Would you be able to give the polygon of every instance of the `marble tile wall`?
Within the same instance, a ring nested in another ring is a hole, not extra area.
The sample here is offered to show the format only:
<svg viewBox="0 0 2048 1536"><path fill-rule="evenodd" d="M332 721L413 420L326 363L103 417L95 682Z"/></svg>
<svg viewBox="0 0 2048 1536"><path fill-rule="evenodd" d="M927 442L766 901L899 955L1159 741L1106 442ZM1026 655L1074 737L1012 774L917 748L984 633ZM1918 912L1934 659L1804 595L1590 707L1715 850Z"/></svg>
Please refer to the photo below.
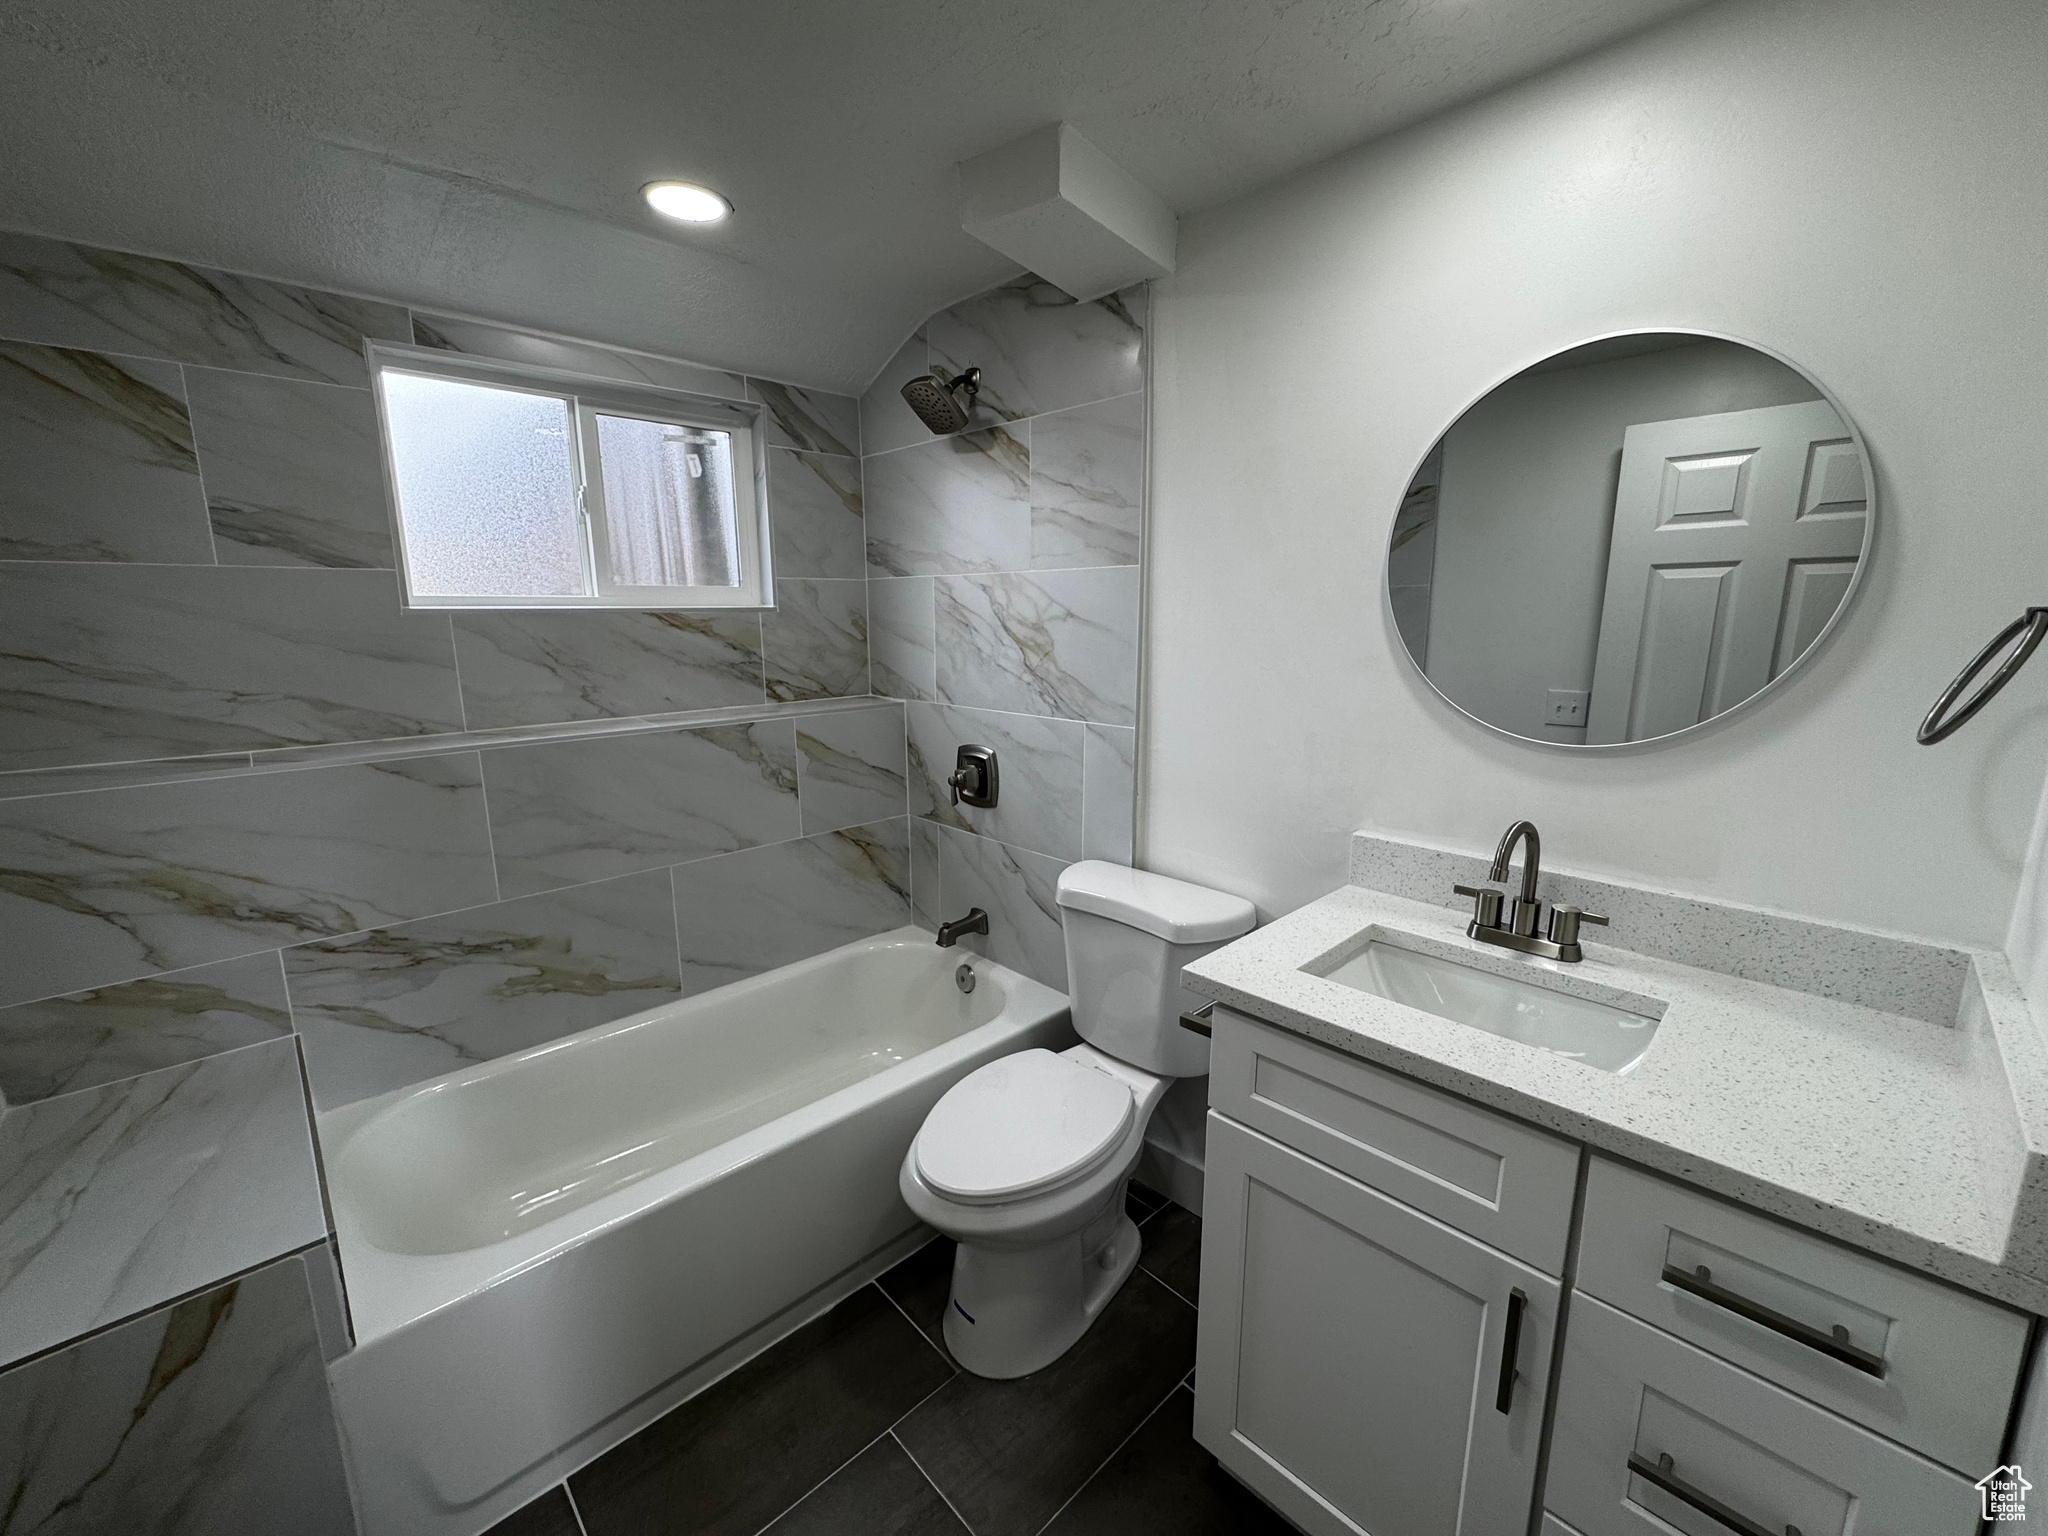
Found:
<svg viewBox="0 0 2048 1536"><path fill-rule="evenodd" d="M867 530L858 402L671 359L30 236L0 234L0 1474L12 1492L5 1528L352 1531L320 1365L349 1346L318 1162L316 1116L909 921L913 857L903 704L870 698ZM408 612L400 602L364 348L366 340L405 342L758 404L766 438L777 604L771 614Z"/></svg>
<svg viewBox="0 0 2048 1536"><path fill-rule="evenodd" d="M308 1262L295 1254L122 1324L78 1345L0 1372L0 1480L10 1493L3 1515L7 1530L61 1535L145 1531L165 1536L214 1536L225 1531L261 1536L354 1536L356 1528L327 1386Z"/></svg>
<svg viewBox="0 0 2048 1536"><path fill-rule="evenodd" d="M882 371L861 402L871 668L874 692L906 700L913 906L927 923L981 905L992 914L986 952L1064 990L1064 954L1053 891L1061 868L1080 858L1133 859L1146 416L1146 290L1138 287L1083 305L1029 274L931 317ZM978 365L983 385L967 432L935 439L900 401L900 385L928 368L953 373ZM953 807L945 781L958 746L974 741L997 749L1003 790L994 810Z"/></svg>

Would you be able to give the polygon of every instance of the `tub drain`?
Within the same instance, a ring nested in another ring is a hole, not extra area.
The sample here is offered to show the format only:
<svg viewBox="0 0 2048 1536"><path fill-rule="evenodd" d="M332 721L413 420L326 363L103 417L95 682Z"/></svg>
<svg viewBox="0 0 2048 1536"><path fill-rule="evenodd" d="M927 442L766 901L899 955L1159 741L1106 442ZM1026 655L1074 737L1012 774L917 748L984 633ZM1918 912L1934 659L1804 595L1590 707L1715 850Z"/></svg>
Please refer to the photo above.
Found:
<svg viewBox="0 0 2048 1536"><path fill-rule="evenodd" d="M969 994L974 991L976 984L976 976L970 964L964 962L955 970L954 977L956 985L963 994Z"/></svg>

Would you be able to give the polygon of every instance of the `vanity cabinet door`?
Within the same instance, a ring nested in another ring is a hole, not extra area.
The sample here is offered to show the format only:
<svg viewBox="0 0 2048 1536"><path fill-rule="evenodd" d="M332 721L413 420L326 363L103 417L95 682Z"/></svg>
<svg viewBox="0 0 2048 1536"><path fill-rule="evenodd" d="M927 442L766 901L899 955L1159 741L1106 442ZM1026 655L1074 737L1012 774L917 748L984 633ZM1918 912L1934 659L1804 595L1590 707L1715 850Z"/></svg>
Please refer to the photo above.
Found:
<svg viewBox="0 0 2048 1536"><path fill-rule="evenodd" d="M1559 1296L1557 1282L1421 1213L1214 1113L1209 1116L1195 1437L1230 1471L1306 1532L1384 1536L1527 1536ZM1512 1373L1503 1404L1502 1369Z"/></svg>

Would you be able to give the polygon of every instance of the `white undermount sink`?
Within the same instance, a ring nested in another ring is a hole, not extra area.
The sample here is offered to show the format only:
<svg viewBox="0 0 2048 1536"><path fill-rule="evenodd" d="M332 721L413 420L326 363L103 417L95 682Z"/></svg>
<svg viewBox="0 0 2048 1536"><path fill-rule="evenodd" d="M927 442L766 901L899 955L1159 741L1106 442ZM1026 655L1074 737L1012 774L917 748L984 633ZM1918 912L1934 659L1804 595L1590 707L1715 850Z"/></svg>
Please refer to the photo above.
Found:
<svg viewBox="0 0 2048 1536"><path fill-rule="evenodd" d="M1374 938L1335 968L1323 973L1328 979L1458 1023L1553 1052L1602 1071L1625 1074L1644 1056L1658 1025L1659 1017L1557 990Z"/></svg>

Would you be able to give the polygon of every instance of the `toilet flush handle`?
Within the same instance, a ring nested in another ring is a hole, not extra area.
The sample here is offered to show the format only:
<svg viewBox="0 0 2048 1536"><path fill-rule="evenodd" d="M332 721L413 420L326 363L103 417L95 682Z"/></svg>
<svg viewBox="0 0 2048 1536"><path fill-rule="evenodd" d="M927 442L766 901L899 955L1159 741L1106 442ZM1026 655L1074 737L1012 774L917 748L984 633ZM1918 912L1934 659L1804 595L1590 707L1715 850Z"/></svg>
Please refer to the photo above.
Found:
<svg viewBox="0 0 2048 1536"><path fill-rule="evenodd" d="M1205 1037L1210 1037L1212 1033L1211 1016L1216 1005L1213 1001L1192 1012L1182 1012L1179 1016L1179 1025L1185 1029Z"/></svg>

